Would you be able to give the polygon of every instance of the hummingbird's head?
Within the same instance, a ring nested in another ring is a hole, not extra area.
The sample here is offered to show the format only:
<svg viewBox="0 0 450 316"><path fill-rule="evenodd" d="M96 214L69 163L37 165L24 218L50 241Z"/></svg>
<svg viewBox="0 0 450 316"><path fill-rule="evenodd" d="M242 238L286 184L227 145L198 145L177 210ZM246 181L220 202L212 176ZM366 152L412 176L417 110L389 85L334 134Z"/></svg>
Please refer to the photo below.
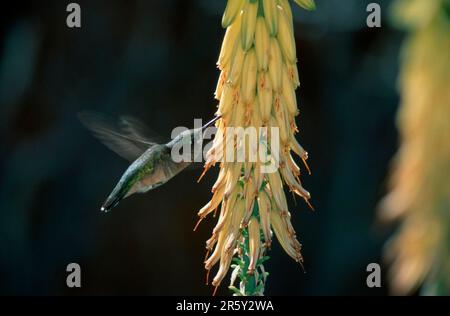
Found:
<svg viewBox="0 0 450 316"><path fill-rule="evenodd" d="M214 118L210 121L204 125L200 127L188 130L182 132L171 141L165 145L172 149L175 145L177 149L182 147L185 148L185 146L189 147L192 149L197 147L195 146L202 146L203 142L203 137L205 132L207 128L212 126L217 120L221 118L220 114ZM191 151L192 155L195 155L195 153L200 154L202 153L202 150L197 151L195 149ZM197 161L196 156L191 156L192 161Z"/></svg>

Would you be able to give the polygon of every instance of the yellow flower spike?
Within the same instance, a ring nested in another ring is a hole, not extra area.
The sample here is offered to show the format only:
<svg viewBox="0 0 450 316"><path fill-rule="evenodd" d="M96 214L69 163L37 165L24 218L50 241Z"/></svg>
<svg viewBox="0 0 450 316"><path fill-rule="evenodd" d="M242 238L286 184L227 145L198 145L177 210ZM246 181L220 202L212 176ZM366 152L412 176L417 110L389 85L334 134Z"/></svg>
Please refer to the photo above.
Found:
<svg viewBox="0 0 450 316"><path fill-rule="evenodd" d="M230 67L231 60L235 52L236 44L238 41L241 30L242 18L242 14L239 13L234 23L233 23L227 28L222 44L217 64L220 70Z"/></svg>
<svg viewBox="0 0 450 316"><path fill-rule="evenodd" d="M292 63L296 62L296 50L295 41L293 33L293 26L291 21L287 15L284 9L280 7L277 7L278 13L279 26L277 38L282 52L287 62Z"/></svg>
<svg viewBox="0 0 450 316"><path fill-rule="evenodd" d="M256 264L259 257L260 247L260 226L257 218L253 217L249 220L248 228L249 242L249 250L250 260L248 268L248 274L252 275L255 271Z"/></svg>
<svg viewBox="0 0 450 316"><path fill-rule="evenodd" d="M254 40L256 25L257 14L259 1L247 0L243 10L241 35L242 47L244 51L248 51L252 47Z"/></svg>
<svg viewBox="0 0 450 316"><path fill-rule="evenodd" d="M272 0L261 0L263 7L264 14L266 25L270 35L275 37L278 31L278 17L277 10L276 1Z"/></svg>
<svg viewBox="0 0 450 316"><path fill-rule="evenodd" d="M254 49L252 47L247 53L245 57L243 68L242 78L241 85L241 97L243 102L246 107L253 102L255 98L256 89L257 73L257 67L256 54Z"/></svg>
<svg viewBox="0 0 450 316"><path fill-rule="evenodd" d="M295 89L290 78L289 77L288 70L286 66L283 67L282 76L282 93L285 104L288 111L291 116L296 116L298 112L297 101L295 91Z"/></svg>
<svg viewBox="0 0 450 316"><path fill-rule="evenodd" d="M268 67L268 63L270 46L269 47L270 41L270 37L263 17L258 17L256 22L255 39L255 46L256 54L258 65L258 71L266 71Z"/></svg>
<svg viewBox="0 0 450 316"><path fill-rule="evenodd" d="M226 28L232 24L234 20L238 15L243 6L244 2L244 0L228 0L222 19L222 28Z"/></svg>
<svg viewBox="0 0 450 316"><path fill-rule="evenodd" d="M261 227L264 235L266 246L269 247L271 246L271 237L270 224L271 226L270 220L271 202L265 191L263 191L259 193L257 201L258 203L259 212L261 224Z"/></svg>
<svg viewBox="0 0 450 316"><path fill-rule="evenodd" d="M271 82L269 76L267 72L260 72L258 76L258 82L257 86L258 100L259 108L263 127L266 126L269 122L272 109L273 96L273 92Z"/></svg>
<svg viewBox="0 0 450 316"><path fill-rule="evenodd" d="M269 74L272 85L273 90L277 92L281 91L282 79L282 70L283 62L282 55L278 41L274 38L270 38L269 65Z"/></svg>
<svg viewBox="0 0 450 316"><path fill-rule="evenodd" d="M283 248L291 257L301 263L300 244L295 237L283 185L287 185L292 191L301 196L307 201L309 194L302 186L300 179L300 170L290 154L291 150L297 153L306 164L307 154L293 136L298 130L295 119L298 112L295 91L299 84L291 9L288 0L244 0L242 9L237 9L238 1L229 2L222 21L227 28L218 63L221 72L214 95L219 101L217 115L223 116L217 121L218 133L206 155L205 172L219 160L221 171L212 189L214 194L211 203L203 208L200 214L205 216L220 206L220 215L211 237L207 242L207 251L212 253L205 261L205 268L209 271L220 259L220 266L212 284L217 287L228 272L232 257L236 255L241 262L251 262L248 270L252 275L247 279L242 279L239 264L233 269L232 286L236 279L241 279L239 288L232 288L242 295L262 295L266 276L262 263L258 260L271 245L273 229ZM257 139L251 130L244 130L245 142L238 134L222 138L228 127L255 128ZM264 167L269 163L279 167L274 173L264 173ZM260 151L266 154L269 161L258 161ZM280 142L278 149L272 147L274 141ZM261 127L275 127L276 131L272 129L260 130ZM247 288L248 282L254 282L254 286ZM280 138L273 141L272 135ZM233 157L226 156L231 153Z"/></svg>
<svg viewBox="0 0 450 316"><path fill-rule="evenodd" d="M235 52L231 62L231 68L229 76L227 83L231 84L234 87L238 85L242 71L242 67L244 62L245 56L245 52L239 42L237 42Z"/></svg>

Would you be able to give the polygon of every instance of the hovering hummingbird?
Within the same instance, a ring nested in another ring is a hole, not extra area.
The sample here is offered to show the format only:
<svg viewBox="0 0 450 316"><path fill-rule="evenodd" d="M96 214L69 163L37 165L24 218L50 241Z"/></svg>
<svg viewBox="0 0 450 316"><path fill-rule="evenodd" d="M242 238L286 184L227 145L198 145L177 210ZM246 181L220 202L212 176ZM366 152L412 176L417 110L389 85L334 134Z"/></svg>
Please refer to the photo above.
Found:
<svg viewBox="0 0 450 316"><path fill-rule="evenodd" d="M123 199L135 193L144 193L155 188L160 186L168 181L187 167L192 163L184 161L178 162L173 161L171 154L173 146L180 146L184 144L193 145L201 139L205 129L215 123L220 116L214 118L203 126L199 128L184 131L169 142L165 144L159 144L147 137L148 131L145 126L137 119L127 116L121 117L119 121L119 126L111 123L103 117L97 114L90 112L82 112L78 115L81 122L101 141L110 149L127 160L132 161L131 165L126 170L113 190L101 207L101 211L108 212L114 207ZM194 161L192 156L190 161Z"/></svg>

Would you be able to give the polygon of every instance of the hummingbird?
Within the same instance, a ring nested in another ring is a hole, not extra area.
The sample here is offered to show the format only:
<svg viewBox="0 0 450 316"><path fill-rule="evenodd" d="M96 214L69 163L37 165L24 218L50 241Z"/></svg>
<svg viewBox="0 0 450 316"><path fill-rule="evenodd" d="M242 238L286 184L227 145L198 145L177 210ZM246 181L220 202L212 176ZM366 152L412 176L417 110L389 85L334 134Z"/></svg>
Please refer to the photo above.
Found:
<svg viewBox="0 0 450 316"><path fill-rule="evenodd" d="M115 152L120 156L132 162L123 174L117 184L114 188L101 207L101 211L108 212L117 205L120 201L129 196L136 193L144 193L156 188L164 184L176 175L188 167L192 163L194 157L189 161L175 162L172 158L171 153L174 146L190 145L191 146L202 140L203 133L206 128L214 124L220 117L219 115L201 127L184 131L168 142L160 144L156 142L148 137L149 132L145 125L135 118L128 116L124 116L120 117L118 126L100 115L92 112L80 112L78 116L83 125L89 129L94 135L110 149Z"/></svg>

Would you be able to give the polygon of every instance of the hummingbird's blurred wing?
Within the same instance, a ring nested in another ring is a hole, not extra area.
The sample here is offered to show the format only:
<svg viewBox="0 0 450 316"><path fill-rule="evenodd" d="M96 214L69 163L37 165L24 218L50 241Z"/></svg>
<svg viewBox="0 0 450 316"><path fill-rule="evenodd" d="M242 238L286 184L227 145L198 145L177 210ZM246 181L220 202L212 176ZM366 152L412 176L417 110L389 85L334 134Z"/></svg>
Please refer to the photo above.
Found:
<svg viewBox="0 0 450 316"><path fill-rule="evenodd" d="M153 131L141 121L134 117L126 115L119 118L119 125L123 132L132 137L136 139L141 140L144 142L148 142L151 140L152 143L157 143L161 144L167 142L162 137Z"/></svg>
<svg viewBox="0 0 450 316"><path fill-rule="evenodd" d="M102 115L92 112L84 111L78 114L79 119L87 128L93 132L94 136L104 143L107 147L122 157L130 161L134 161L139 157L147 150L151 147L158 144L146 138L142 135L138 135L131 130L131 122L127 123L129 124L128 128L118 127L112 120L107 118Z"/></svg>

